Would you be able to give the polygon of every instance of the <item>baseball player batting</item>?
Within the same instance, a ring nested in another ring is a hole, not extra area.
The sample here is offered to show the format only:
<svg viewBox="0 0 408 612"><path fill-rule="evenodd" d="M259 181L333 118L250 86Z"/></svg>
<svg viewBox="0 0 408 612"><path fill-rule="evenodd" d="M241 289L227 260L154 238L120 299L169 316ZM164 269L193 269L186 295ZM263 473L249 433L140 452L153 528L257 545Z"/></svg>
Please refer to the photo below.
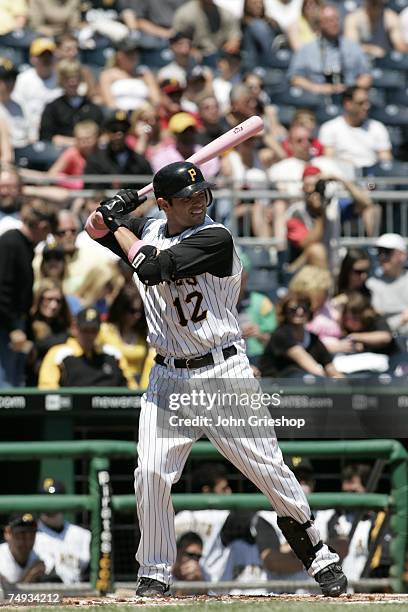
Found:
<svg viewBox="0 0 408 612"><path fill-rule="evenodd" d="M86 228L90 236L130 263L135 272L133 278L143 298L148 326L148 340L157 352L147 391L143 397L139 424L138 465L135 471L135 488L141 536L136 558L140 565L136 595L150 597L168 595L171 582L171 569L176 557L176 544L171 487L179 479L193 443L204 433L222 454L262 491L278 514L278 525L296 555L319 584L325 596L338 596L346 590L347 580L342 570L337 553L322 542L305 495L292 472L284 463L273 428L263 428L249 437L216 434L211 427L191 427L167 437L160 437L158 414L163 408L162 382L171 380L174 390L191 380L194 385L201 378L204 385L212 379L252 381L254 376L245 353L245 344L238 325L236 306L240 287L241 265L230 231L207 216L207 208L212 202L211 184L205 180L199 167L188 161L171 163L160 170L153 177L154 196L166 219L135 218L129 215L141 202L136 191L122 190L114 197L104 201L88 219Z"/></svg>

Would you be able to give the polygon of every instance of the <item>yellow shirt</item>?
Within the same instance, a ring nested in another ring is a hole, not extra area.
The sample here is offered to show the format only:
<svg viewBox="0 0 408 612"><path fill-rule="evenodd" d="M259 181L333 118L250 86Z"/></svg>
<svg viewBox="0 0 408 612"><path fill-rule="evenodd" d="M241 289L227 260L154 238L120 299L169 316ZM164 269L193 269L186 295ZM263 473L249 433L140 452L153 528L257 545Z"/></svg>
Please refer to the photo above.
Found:
<svg viewBox="0 0 408 612"><path fill-rule="evenodd" d="M154 362L155 350L149 349L145 339L140 336L134 344L127 344L122 338L116 325L109 323L103 323L97 339L99 344L108 344L119 349L126 359L129 366L129 370L132 376L140 379L139 386L142 389L147 388L149 374Z"/></svg>
<svg viewBox="0 0 408 612"><path fill-rule="evenodd" d="M83 354L83 350L81 346L75 338L70 337L65 343L53 346L46 354L42 362L39 373L38 389L56 389L60 387L61 371L61 365L64 358L69 355L79 357ZM117 362L123 374L126 379L128 388L134 389L138 387L132 376L127 362L123 354ZM99 347L104 346L97 340L96 344ZM115 349L118 347L112 347Z"/></svg>

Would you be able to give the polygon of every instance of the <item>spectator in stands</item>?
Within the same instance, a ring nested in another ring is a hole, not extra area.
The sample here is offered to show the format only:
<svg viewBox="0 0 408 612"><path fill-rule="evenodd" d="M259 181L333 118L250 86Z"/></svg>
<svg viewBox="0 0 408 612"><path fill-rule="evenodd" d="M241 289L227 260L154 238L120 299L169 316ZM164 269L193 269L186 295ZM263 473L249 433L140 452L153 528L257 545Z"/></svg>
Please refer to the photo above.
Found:
<svg viewBox="0 0 408 612"><path fill-rule="evenodd" d="M0 545L0 580L12 585L19 583L32 583L41 582L44 576L45 568L43 561L36 554L33 549L37 528L37 523L32 514L27 513L20 515L14 515L9 519L4 531L4 536L5 542Z"/></svg>
<svg viewBox="0 0 408 612"><path fill-rule="evenodd" d="M229 110L230 99L230 95L233 85L241 82L241 56L239 53L233 54L222 51L219 54L217 61L217 70L216 75L212 83L213 92L218 101L223 114Z"/></svg>
<svg viewBox="0 0 408 612"><path fill-rule="evenodd" d="M160 104L158 112L160 119L160 125L161 129L167 130L170 118L175 114L184 111L188 112L188 109L184 109L183 94L185 90L185 85L183 85L176 79L167 79L167 78L159 82L160 92Z"/></svg>
<svg viewBox="0 0 408 612"><path fill-rule="evenodd" d="M21 228L22 223L20 217L20 211L22 203L22 181L17 169L13 166L5 165L7 166L0 166L0 235L11 229Z"/></svg>
<svg viewBox="0 0 408 612"><path fill-rule="evenodd" d="M317 157L325 154L324 147L320 141L315 135L317 124L316 117L313 111L309 109L299 109L294 113L289 130L289 135L291 134L291 130L297 127L302 127L310 132L309 149L309 153L310 157ZM286 157L293 157L294 155L289 137L286 137L282 142L282 147Z"/></svg>
<svg viewBox="0 0 408 612"><path fill-rule="evenodd" d="M130 123L124 111L117 111L110 117L105 122L103 127L107 135L107 143L104 148L100 148L87 159L87 163L85 169L85 174L96 175L152 175L152 169L150 164L145 157L134 151L126 144L126 137L130 128ZM122 187L140 188L146 184L145 180L135 184L134 179L129 179L130 183L125 183L108 179L107 184L118 189ZM86 182L87 188L101 188L103 183L92 183L92 181Z"/></svg>
<svg viewBox="0 0 408 612"><path fill-rule="evenodd" d="M46 105L62 95L62 90L58 85L57 76L55 68L55 51L56 47L54 42L47 38L39 38L34 40L30 47L30 59L32 67L19 74L16 81L16 85L13 94L13 99L20 104L23 109L25 116L30 117L30 141L35 142L39 139L39 130L42 114Z"/></svg>
<svg viewBox="0 0 408 612"><path fill-rule="evenodd" d="M7 231L0 238L0 387L21 386L24 382L24 369L26 356L31 349L31 343L27 337L27 315L32 305L33 275L32 261L34 256L34 247L40 242L44 240L49 233L55 230L56 222L56 212L52 205L36 198L26 201L21 210L21 228Z"/></svg>
<svg viewBox="0 0 408 612"><path fill-rule="evenodd" d="M188 112L190 112L196 115L198 111L198 104L203 97L214 94L215 90L213 84L213 76L212 71L209 67L197 65L187 74L187 82L183 94L183 108Z"/></svg>
<svg viewBox="0 0 408 612"><path fill-rule="evenodd" d="M97 337L100 330L101 322L98 312L93 308L85 308L78 313L71 328L71 334L66 343L54 346L47 353L40 367L38 388L43 389L56 389L60 387L124 387L135 388L136 385L128 371L128 365L122 354L116 348L106 345L101 347L97 343Z"/></svg>
<svg viewBox="0 0 408 612"><path fill-rule="evenodd" d="M277 30L272 21L265 16L265 0L244 0L243 14L241 22L242 36L241 48L243 59L243 66L245 70L253 70L258 67L268 67L270 64L270 59L273 52L272 46L277 32Z"/></svg>
<svg viewBox="0 0 408 612"><path fill-rule="evenodd" d="M246 341L246 352L251 363L256 366L270 338L270 334L273 332L277 325L276 315L274 306L270 299L263 293L248 290L248 282L251 269L252 268L250 260L246 253L241 253L240 256L243 267L241 278L241 287L237 307L241 331Z"/></svg>
<svg viewBox="0 0 408 612"><path fill-rule="evenodd" d="M301 15L294 21L290 24L287 30L287 36L291 49L296 52L305 45L316 40L319 34L320 28L320 12L323 5L323 0L303 0Z"/></svg>
<svg viewBox="0 0 408 612"><path fill-rule="evenodd" d="M293 57L289 69L288 76L290 83L303 89L318 94L332 95L341 93L348 87L354 85L365 88L370 87L372 79L368 62L358 44L341 35L338 10L333 5L326 5L320 11L320 37L298 50Z"/></svg>
<svg viewBox="0 0 408 612"><path fill-rule="evenodd" d="M61 284L49 278L40 282L34 296L33 305L30 312L30 316L31 338L33 342L33 348L28 358L28 368L29 372L27 382L28 386L37 386L38 380L38 374L41 363L45 355L52 346L66 342L69 336L69 331L71 323L71 316L69 307L61 288ZM56 252L60 249L51 249L50 252ZM45 252L46 259L49 252Z"/></svg>
<svg viewBox="0 0 408 612"><path fill-rule="evenodd" d="M333 280L329 270L306 265L292 278L289 284L289 288L291 291L307 295L311 303L312 314L310 319L306 326L307 331L314 333L330 352L335 352L341 350L341 346L338 343L341 333L339 322L340 315L338 311L332 304L330 297L333 285Z"/></svg>
<svg viewBox="0 0 408 612"><path fill-rule="evenodd" d="M240 46L241 33L238 20L227 10L216 5L213 0L189 0L180 6L174 14L173 27L174 31L185 31L193 33L192 43L194 48L201 54L204 63L214 68L220 49L233 54L239 50Z"/></svg>
<svg viewBox="0 0 408 612"><path fill-rule="evenodd" d="M366 491L366 487L371 471L371 467L367 464L363 464L349 464L342 470L341 479L341 491L347 493L363 493Z"/></svg>
<svg viewBox="0 0 408 612"><path fill-rule="evenodd" d="M174 13L186 0L122 0L121 5L123 11L122 15L124 22L131 31L136 30L140 33L141 46L147 50L159 50L168 48L169 39L173 35L172 22Z"/></svg>
<svg viewBox="0 0 408 612"><path fill-rule="evenodd" d="M74 584L83 581L84 573L89 565L90 557L91 534L89 530L74 524L65 519L63 512L41 512L39 520L34 549L44 561L46 568L46 581L54 581L66 584ZM39 494L58 495L65 494L65 485L53 478L47 477L42 481Z"/></svg>
<svg viewBox="0 0 408 612"><path fill-rule="evenodd" d="M56 57L58 61L65 60L76 61L80 61L79 47L77 37L69 32L57 37L56 42ZM81 64L80 68L81 80L79 87L80 94L86 96L96 103L100 103L99 83L97 84L94 75L89 67Z"/></svg>
<svg viewBox="0 0 408 612"><path fill-rule="evenodd" d="M257 97L251 90L249 87L243 84L237 84L232 87L230 94L230 110L225 116L227 127L229 129L236 126L256 113L257 105Z"/></svg>
<svg viewBox="0 0 408 612"><path fill-rule="evenodd" d="M344 28L344 33L346 37L360 44L364 52L369 56L373 58L383 57L393 50L405 53L406 49L402 37L401 29L398 14L393 10L386 7L387 0L364 0L363 6L359 7L353 12L348 14L345 19Z"/></svg>
<svg viewBox="0 0 408 612"><path fill-rule="evenodd" d="M203 572L199 562L203 555L203 540L196 532L187 532L178 538L177 543L177 552L175 564L173 565L172 572L173 577L177 580L188 581L200 581L204 580Z"/></svg>
<svg viewBox="0 0 408 612"><path fill-rule="evenodd" d="M83 189L84 183L82 179L71 179L68 177L84 176L87 161L97 150L99 131L99 126L95 121L89 120L86 120L77 122L73 129L74 144L63 151L48 171L48 175L52 177L61 177L57 184L68 189Z"/></svg>
<svg viewBox="0 0 408 612"><path fill-rule="evenodd" d="M159 83L165 79L175 79L184 86L186 85L187 73L191 71L197 64L197 62L191 54L192 46L192 37L189 33L183 32L175 32L169 40L170 49L172 56L172 61L161 68L158 72L157 76Z"/></svg>
<svg viewBox="0 0 408 612"><path fill-rule="evenodd" d="M153 364L153 355L146 342L147 332L147 326L142 301L139 293L134 286L126 285L119 292L109 308L107 322L102 324L99 339L102 343L117 347L127 360L129 367L129 372L142 389L146 389L150 371Z"/></svg>
<svg viewBox="0 0 408 612"><path fill-rule="evenodd" d="M225 125L218 101L215 95L210 95L203 98L198 105L200 124L197 141L200 145L204 146L224 133L226 129Z"/></svg>
<svg viewBox="0 0 408 612"><path fill-rule="evenodd" d="M105 106L113 110L133 111L145 101L149 101L156 106L159 102L159 92L156 80L152 72L146 67L139 66L139 55L140 45L138 40L134 37L127 37L116 44L116 52L110 66L101 71L100 81L102 100Z"/></svg>
<svg viewBox="0 0 408 612"><path fill-rule="evenodd" d="M23 149L30 144L30 126L29 119L25 114L21 106L12 97L13 91L15 87L18 71L14 64L8 58L0 58L0 117L5 121L13 149Z"/></svg>
<svg viewBox="0 0 408 612"><path fill-rule="evenodd" d="M201 148L197 143L198 126L197 121L190 113L181 112L172 116L168 124L169 131L175 138L174 144L165 145L157 150L155 154L152 158L152 166L155 173L161 168L167 164L186 159ZM206 178L214 177L218 172L219 168L219 163L218 158L214 158L200 165L200 166Z"/></svg>
<svg viewBox="0 0 408 612"><path fill-rule="evenodd" d="M407 251L405 240L399 234L382 234L375 243L378 250L378 258L382 273L380 279L372 275L367 282L367 287L371 292L374 309L385 317L391 330L404 335L408 334L408 273L406 269Z"/></svg>
<svg viewBox="0 0 408 612"><path fill-rule="evenodd" d="M393 339L390 329L384 318L378 315L370 303L370 298L361 294L360 292L351 292L343 309L340 323L344 338L352 345L348 347L348 350L342 349L343 353L359 353L363 352L378 353L390 355L398 350ZM363 369L368 370L368 363Z"/></svg>
<svg viewBox="0 0 408 612"><path fill-rule="evenodd" d="M27 26L28 16L28 4L27 0L3 0L0 5L0 44L6 46L3 36L10 34L15 31L23 32Z"/></svg>
<svg viewBox="0 0 408 612"><path fill-rule="evenodd" d="M80 94L81 72L81 64L75 60L61 60L57 67L58 82L63 92L62 96L47 104L41 117L40 134L40 139L44 141L52 141L55 145L64 146L74 146L74 129L76 124L82 121L91 121L99 125L103 120L103 113L100 107L96 105L86 96Z"/></svg>
<svg viewBox="0 0 408 612"><path fill-rule="evenodd" d="M357 291L369 298L371 293L366 284L368 278L370 273L370 259L366 251L357 247L352 247L348 249L346 254L342 261L337 281L335 303L340 306L347 301L347 294L352 291Z"/></svg>
<svg viewBox="0 0 408 612"><path fill-rule="evenodd" d="M106 320L110 306L120 290L123 286L123 276L118 274L118 268L116 262L110 258L105 260L102 268L100 261L88 271L81 285L76 292L75 295L79 300L83 308L88 307L94 307L102 317Z"/></svg>
<svg viewBox="0 0 408 612"><path fill-rule="evenodd" d="M81 28L78 37L80 41L81 48L86 49L94 49L96 44L97 50L102 52L112 43L116 43L125 38L129 33L129 28L120 21L123 16L122 11L123 5L122 0L93 0L89 2L82 3L82 12L85 22L85 26Z"/></svg>
<svg viewBox="0 0 408 612"><path fill-rule="evenodd" d="M271 335L270 340L260 361L260 370L263 377L298 378L306 374L313 374L314 376L339 378L343 376L337 371L332 362L332 357L325 347L316 335L306 330L307 323L312 317L312 305L309 297L305 294L289 291L287 295L280 301L277 307L279 326Z"/></svg>
<svg viewBox="0 0 408 612"><path fill-rule="evenodd" d="M62 286L65 275L66 266L65 262L64 251L56 242L49 242L47 241L41 253L41 260L38 278L36 278L34 285L34 291L37 292L39 288L46 279L52 282Z"/></svg>
<svg viewBox="0 0 408 612"><path fill-rule="evenodd" d="M59 0L30 0L29 5L29 18L31 27L40 35L52 38L68 31L75 31L80 26L81 20L81 5L80 0L65 0L62 2Z"/></svg>
<svg viewBox="0 0 408 612"><path fill-rule="evenodd" d="M331 246L339 237L339 221L361 215L368 235L374 235L378 226L380 212L379 207L373 203L367 192L360 189L354 182L335 176L324 175L317 166L307 165L303 173L303 188L304 200L293 204L289 208L286 215L287 233L289 248L289 262L293 263L293 270L306 263L320 267L327 267L329 259L333 262ZM349 194L338 198L330 187L338 183Z"/></svg>
<svg viewBox="0 0 408 612"><path fill-rule="evenodd" d="M343 114L323 124L319 132L319 139L325 147L325 155L349 162L356 168L362 168L371 167L379 161L390 160L392 157L390 137L386 128L383 124L376 120L369 118L370 103L367 90L360 87L355 86L347 89L343 95Z"/></svg>
<svg viewBox="0 0 408 612"><path fill-rule="evenodd" d="M128 145L137 153L144 156L150 162L158 148L165 142L173 142L171 136L164 134L160 128L160 123L157 111L150 103L146 102L131 114L131 126L126 141Z"/></svg>

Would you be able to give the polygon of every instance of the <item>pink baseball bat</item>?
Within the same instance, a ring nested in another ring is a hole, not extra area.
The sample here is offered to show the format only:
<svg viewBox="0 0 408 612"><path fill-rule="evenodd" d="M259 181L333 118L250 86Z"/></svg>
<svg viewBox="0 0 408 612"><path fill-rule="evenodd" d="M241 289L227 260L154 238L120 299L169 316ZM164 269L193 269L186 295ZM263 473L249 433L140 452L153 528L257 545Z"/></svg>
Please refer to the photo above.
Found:
<svg viewBox="0 0 408 612"><path fill-rule="evenodd" d="M209 160L234 147L263 130L264 125L261 117L254 115L214 140L199 150L186 160L198 165L204 163ZM152 182L138 191L139 198L153 189Z"/></svg>

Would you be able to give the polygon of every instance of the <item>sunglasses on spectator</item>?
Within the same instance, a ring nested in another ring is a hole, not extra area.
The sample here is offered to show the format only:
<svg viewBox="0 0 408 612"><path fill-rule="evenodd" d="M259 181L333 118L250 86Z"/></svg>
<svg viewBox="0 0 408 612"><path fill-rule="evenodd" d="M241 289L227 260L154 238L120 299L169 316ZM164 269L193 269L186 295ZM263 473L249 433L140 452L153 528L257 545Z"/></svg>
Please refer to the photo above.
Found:
<svg viewBox="0 0 408 612"><path fill-rule="evenodd" d="M308 304L304 303L299 303L294 305L286 307L286 312L289 314L295 314L299 309L303 310L304 313L309 313L310 311L310 307Z"/></svg>
<svg viewBox="0 0 408 612"><path fill-rule="evenodd" d="M390 259L393 253L394 253L394 249L390 249L382 247L381 247L377 249L378 255L379 258L388 259Z"/></svg>
<svg viewBox="0 0 408 612"><path fill-rule="evenodd" d="M57 236L63 236L68 234L75 235L77 232L76 228L67 228L69 229L61 230L57 230L56 233Z"/></svg>
<svg viewBox="0 0 408 612"><path fill-rule="evenodd" d="M202 558L202 555L197 553L189 552L184 552L183 555L193 560L198 561Z"/></svg>

